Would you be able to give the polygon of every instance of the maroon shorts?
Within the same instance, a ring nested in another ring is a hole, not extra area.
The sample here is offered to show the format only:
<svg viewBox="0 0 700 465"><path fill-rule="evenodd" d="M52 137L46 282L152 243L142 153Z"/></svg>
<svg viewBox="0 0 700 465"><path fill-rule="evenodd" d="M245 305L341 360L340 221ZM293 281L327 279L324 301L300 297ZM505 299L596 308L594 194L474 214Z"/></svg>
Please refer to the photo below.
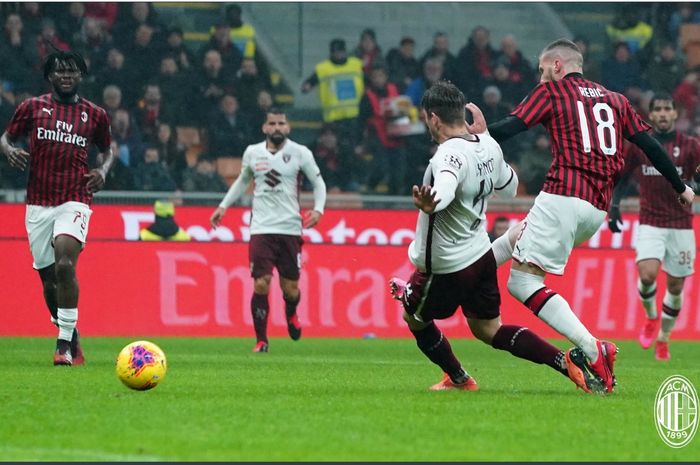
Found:
<svg viewBox="0 0 700 465"><path fill-rule="evenodd" d="M409 279L410 289L403 303L407 313L417 316L420 320L426 322L436 319L446 319L453 315L460 306L464 315L468 318L483 319L492 319L500 316L500 296L497 277L497 267L492 250L490 249L475 262L462 270L447 274L429 274L416 270Z"/></svg>
<svg viewBox="0 0 700 465"><path fill-rule="evenodd" d="M300 276L301 262L301 248L304 240L299 236L286 235L282 234L257 234L251 236L249 244L249 258L251 270L251 276L254 278L259 278L266 275L272 274L273 268L277 268L280 277L290 280L298 280Z"/></svg>

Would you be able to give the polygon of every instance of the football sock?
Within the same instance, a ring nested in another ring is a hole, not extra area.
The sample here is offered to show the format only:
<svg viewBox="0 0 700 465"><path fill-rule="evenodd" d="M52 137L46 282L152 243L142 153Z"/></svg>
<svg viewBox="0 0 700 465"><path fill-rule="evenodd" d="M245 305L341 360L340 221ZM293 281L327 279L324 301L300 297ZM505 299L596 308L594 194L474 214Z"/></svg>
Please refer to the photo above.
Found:
<svg viewBox="0 0 700 465"><path fill-rule="evenodd" d="M682 306L682 294L675 295L668 292L668 289L664 295L661 320L661 326L657 340L663 342L668 342L672 331Z"/></svg>
<svg viewBox="0 0 700 465"><path fill-rule="evenodd" d="M638 279L638 289L641 301L648 318L653 320L657 318L656 295L656 281L651 285L647 286L642 283L641 279Z"/></svg>
<svg viewBox="0 0 700 465"><path fill-rule="evenodd" d="M285 295L283 296L285 304L285 313L287 318L292 317L296 312L298 305L300 301L300 292L295 299L293 299Z"/></svg>
<svg viewBox="0 0 700 465"><path fill-rule="evenodd" d="M573 343L582 349L593 364L598 358L597 340L590 333L573 312L565 299L551 289L544 285L544 277L512 269L508 282L508 289L511 295L528 307L533 313Z"/></svg>
<svg viewBox="0 0 700 465"><path fill-rule="evenodd" d="M508 351L515 356L539 364L545 364L557 371L568 377L568 373L564 361L564 352L541 338L538 335L527 328L514 325L502 325L494 336L492 342L492 346L496 349Z"/></svg>
<svg viewBox="0 0 700 465"><path fill-rule="evenodd" d="M58 339L71 342L78 317L78 308L58 308L57 312L59 331Z"/></svg>
<svg viewBox="0 0 700 465"><path fill-rule="evenodd" d="M261 341L268 342L267 335L267 324L269 312L268 294L259 294L253 293L251 301L251 309L255 332L257 341Z"/></svg>
<svg viewBox="0 0 700 465"><path fill-rule="evenodd" d="M440 367L443 371L449 375L453 382L460 384L466 381L467 377L466 373L452 351L450 343L433 322L421 330L416 331L412 330L411 331L415 338L419 349L425 354L427 358Z"/></svg>
<svg viewBox="0 0 700 465"><path fill-rule="evenodd" d="M512 258L513 248L509 238L510 234L510 228L506 233L494 240L492 244L492 248L497 265L500 266L508 261Z"/></svg>

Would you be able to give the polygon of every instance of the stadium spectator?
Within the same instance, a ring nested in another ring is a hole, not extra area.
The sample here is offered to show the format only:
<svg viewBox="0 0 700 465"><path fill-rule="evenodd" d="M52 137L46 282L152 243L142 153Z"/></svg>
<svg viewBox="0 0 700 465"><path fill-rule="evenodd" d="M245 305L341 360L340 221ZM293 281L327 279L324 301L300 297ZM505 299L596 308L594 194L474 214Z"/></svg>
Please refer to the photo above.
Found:
<svg viewBox="0 0 700 465"><path fill-rule="evenodd" d="M112 46L112 42L101 22L94 18L86 18L83 22L83 28L81 32L80 37L76 44L76 50L86 57L90 57L94 69L102 69L105 61L107 52Z"/></svg>
<svg viewBox="0 0 700 465"><path fill-rule="evenodd" d="M129 112L120 108L114 111L111 125L112 129L113 140L117 145L117 149L114 153L121 162L126 166L132 169L137 169L144 162L144 148L141 135L137 128L132 125L132 121Z"/></svg>
<svg viewBox="0 0 700 465"><path fill-rule="evenodd" d="M57 18L56 23L58 35L68 41L71 47L76 47L80 40L80 36L85 18L85 4L82 2L70 2L67 9L63 9Z"/></svg>
<svg viewBox="0 0 700 465"><path fill-rule="evenodd" d="M384 60L382 52L376 40L376 34L374 30L369 28L362 31L358 44L353 52L354 56L362 61L362 67L366 83L370 73L374 66L384 66Z"/></svg>
<svg viewBox="0 0 700 465"><path fill-rule="evenodd" d="M510 221L507 217L503 216L499 216L494 219L494 222L491 229L488 233L489 241L492 242L499 237L506 233L509 228Z"/></svg>
<svg viewBox="0 0 700 465"><path fill-rule="evenodd" d="M492 67L496 54L490 44L490 31L486 28L482 26L478 26L473 29L467 42L459 52L456 59L453 82L467 95L480 95L483 89L491 80L493 76Z"/></svg>
<svg viewBox="0 0 700 465"><path fill-rule="evenodd" d="M268 89L262 89L258 91L256 102L256 106L250 111L246 115L250 122L251 134L253 136L257 135L265 121L267 112L274 106L274 100L272 94Z"/></svg>
<svg viewBox="0 0 700 465"><path fill-rule="evenodd" d="M148 26L153 32L156 42L160 42L162 31L162 27L160 23L157 19L157 15L150 2L135 2L131 3L121 3L118 21L112 29L112 34L116 43L129 43L135 32L142 25Z"/></svg>
<svg viewBox="0 0 700 465"><path fill-rule="evenodd" d="M49 18L42 19L40 33L37 39L37 53L38 57L41 62L51 53L55 50L67 50L71 47L57 35L54 21Z"/></svg>
<svg viewBox="0 0 700 465"><path fill-rule="evenodd" d="M164 55L160 60L160 70L158 75L152 80L160 86L163 101L167 102L168 106L174 110L170 113L172 117L166 121L176 126L180 125L189 126L198 124L196 114L182 110L188 106L187 100L192 94L190 82L187 76L180 72L175 57L168 55Z"/></svg>
<svg viewBox="0 0 700 465"><path fill-rule="evenodd" d="M178 66L181 71L189 71L196 63L194 55L187 47L184 42L184 35L183 30L179 27L171 27L166 33L166 42L163 53L175 57Z"/></svg>
<svg viewBox="0 0 700 465"><path fill-rule="evenodd" d="M483 100L481 108L484 115L487 121L497 121L507 116L513 107L502 102L502 94L498 87L494 85L489 85L484 89L482 97ZM503 151L505 160L509 163L518 163L520 159L521 146L519 138L505 141L500 144Z"/></svg>
<svg viewBox="0 0 700 465"><path fill-rule="evenodd" d="M137 100L139 91L136 84L137 77L133 66L126 65L124 53L118 48L112 46L107 53L106 65L101 69L96 70L93 74L96 75L97 85L103 89L111 85L117 86L121 92L121 97L126 107L133 107Z"/></svg>
<svg viewBox="0 0 700 465"><path fill-rule="evenodd" d="M78 281L76 273L77 261L85 245L91 211L89 207L93 193L103 188L106 176L114 161L109 126L109 118L104 110L78 95L81 76L87 73L86 62L74 52L55 52L48 56L43 66L43 74L51 86L51 94L27 99L19 105L10 123L0 139L0 149L13 167L23 170L29 168L26 202L27 206L26 226L33 259L33 267L38 271L42 284L45 302L54 323L58 325L58 335L53 360L54 365L81 365L85 362L76 328L78 317ZM88 145L96 145L98 152L96 168L90 169L88 165ZM29 138L29 153L15 144L21 138ZM42 138L38 135L45 131L48 137ZM65 140L67 134L74 143ZM52 138L48 133L54 133L58 137Z"/></svg>
<svg viewBox="0 0 700 465"><path fill-rule="evenodd" d="M449 80L453 79L456 66L456 58L450 51L449 37L447 33L438 31L434 34L432 46L423 54L419 62L419 71L425 69L425 62L431 59L435 58L441 61L445 78Z"/></svg>
<svg viewBox="0 0 700 465"><path fill-rule="evenodd" d="M324 124L312 149L314 155L321 172L322 177L326 183L328 193L333 193L341 191L347 182L345 164L339 149L338 138L331 125Z"/></svg>
<svg viewBox="0 0 700 465"><path fill-rule="evenodd" d="M177 187L169 171L160 158L160 153L157 147L153 146L147 146L144 152L144 162L134 172L135 184L138 190L161 192L170 192L175 191Z"/></svg>
<svg viewBox="0 0 700 465"><path fill-rule="evenodd" d="M133 64L132 71L134 75L134 81L133 85L138 89L142 88L149 80L157 74L160 62L161 48L154 40L154 29L147 25L143 24L138 26L134 32L131 40L128 44L125 52L129 62Z"/></svg>
<svg viewBox="0 0 700 465"><path fill-rule="evenodd" d="M677 10L672 13L668 22L668 33L671 40L675 42L680 38L680 29L683 24L700 24L700 12L697 11L694 3L688 2L682 2L677 5Z"/></svg>
<svg viewBox="0 0 700 465"><path fill-rule="evenodd" d="M179 143L171 125L167 123L161 122L158 127L157 139L151 144L157 147L161 155L163 161L178 187L182 187L182 175L187 166L187 162L185 148Z"/></svg>
<svg viewBox="0 0 700 465"><path fill-rule="evenodd" d="M700 70L696 71L695 70L688 73L674 91L673 96L674 101L681 102L680 108L682 112L681 118L685 120L691 124L695 123L695 120L698 115L698 107L700 104ZM675 127L683 126L688 127L680 120Z"/></svg>
<svg viewBox="0 0 700 465"><path fill-rule="evenodd" d="M165 102L162 98L160 87L155 83L150 83L146 85L143 98L137 102L137 106L134 114L134 118L139 130L146 140L153 141L156 137L158 125L163 121L168 122L175 120L173 113L180 110L171 106L170 102Z"/></svg>
<svg viewBox="0 0 700 465"><path fill-rule="evenodd" d="M215 27L214 31L211 36L209 41L201 47L199 56L204 57L210 50L216 50L220 54L223 66L227 74L235 75L240 68L243 59L243 55L239 49L231 42L230 35L230 26L224 22L220 22Z"/></svg>
<svg viewBox="0 0 700 465"><path fill-rule="evenodd" d="M584 60L583 69L589 79L596 82L601 81L600 61L592 58L590 51L590 43L589 39L583 36L577 36L572 40L579 48Z"/></svg>
<svg viewBox="0 0 700 465"><path fill-rule="evenodd" d="M389 116L385 114L385 104L400 95L396 85L388 81L387 70L376 64L370 73L368 85L364 96L360 103L359 123L364 129L363 149L371 155L371 162L365 172L364 179L358 179L361 185L365 185L379 194L405 194L406 157L404 150L404 141L391 136L388 131Z"/></svg>
<svg viewBox="0 0 700 465"><path fill-rule="evenodd" d="M182 190L186 192L226 192L228 188L226 181L218 174L214 161L208 157L200 157L195 166L186 168L182 174Z"/></svg>
<svg viewBox="0 0 700 465"><path fill-rule="evenodd" d="M191 241L190 235L175 222L175 207L173 202L159 200L154 203L154 223L140 230L139 237L140 241L175 241L182 242Z"/></svg>
<svg viewBox="0 0 700 465"><path fill-rule="evenodd" d="M414 105L420 105L420 100L424 92L436 82L445 78L443 61L438 58L434 58L425 61L423 65L423 71L421 76L413 80L405 91L405 95L409 97Z"/></svg>
<svg viewBox="0 0 700 465"><path fill-rule="evenodd" d="M420 72L419 64L415 56L415 40L411 37L402 37L399 48L394 48L389 51L386 57L386 62L390 81L398 86L399 91L403 93L409 85L411 81L419 76Z"/></svg>
<svg viewBox="0 0 700 465"><path fill-rule="evenodd" d="M357 143L359 103L364 93L364 81L361 61L357 57L347 57L346 44L343 39L333 39L330 43L330 58L316 65L314 73L302 83L302 92L307 93L319 85L319 94L324 122L333 124L335 132L338 136L344 159L354 160L354 153ZM354 165L349 167L348 177L354 179L356 174Z"/></svg>
<svg viewBox="0 0 700 465"><path fill-rule="evenodd" d="M311 228L319 222L324 210L326 195L326 187L312 153L307 148L288 139L290 130L285 113L271 108L263 128L266 138L264 142L248 146L243 156L241 172L209 220L214 228L220 225L227 209L241 197L250 182L254 181L252 216L250 227L249 258L251 273L254 283L254 291L251 301L251 309L257 342L252 352L268 352L267 326L269 311L269 294L273 268L277 268L284 300L288 332L293 341L301 337L302 331L297 314L300 297L298 284L301 266L302 228ZM302 217L300 208L298 182L302 172L313 184L314 207Z"/></svg>
<svg viewBox="0 0 700 465"><path fill-rule="evenodd" d="M509 138L541 123L547 127L553 146L563 147L564 140L577 141L567 149L553 152L554 159L547 175L545 185L524 221L513 227L492 245L498 265L513 258L508 285L509 292L536 315L578 346L567 352L567 362L579 360L595 373L595 386L580 377L581 373L569 371L570 376L583 390L612 393L615 382L613 366L617 349L613 343L599 340L592 336L571 309L567 301L544 284L546 273L563 274L572 249L593 235L604 221L615 180L624 163L621 149L625 137L642 149L654 166L673 186L681 202L692 202L695 194L682 181L664 150L647 133L649 127L622 96L603 88L601 94L591 98L601 86L584 78L582 74L583 57L574 43L561 38L545 47L539 57L539 67L542 71L541 82L513 111L509 117L491 125L488 131L497 141ZM572 113L563 109L577 107L588 121L598 121L597 113L605 111L617 134L609 139L604 130L596 131L596 139L587 138L580 125L571 123ZM487 128L475 105L468 105L479 124L468 125L471 132L481 133ZM569 93L569 86L582 89L578 94ZM567 100L567 105L554 104Z"/></svg>
<svg viewBox="0 0 700 465"><path fill-rule="evenodd" d="M247 145L251 140L251 129L248 125L247 121L239 115L239 106L238 99L232 94L227 94L222 97L217 110L211 115L207 130L209 143L208 148L208 152L210 156L215 158L222 157L232 157L241 158Z"/></svg>
<svg viewBox="0 0 700 465"><path fill-rule="evenodd" d="M24 27L24 30L28 37L33 39L41 33L43 17L41 4L38 2L22 2L20 8L20 13Z"/></svg>
<svg viewBox="0 0 700 465"><path fill-rule="evenodd" d="M234 87L240 103L241 111L248 113L253 111L257 104L257 97L260 91L269 88L269 82L265 82L264 78L259 73L255 60L251 58L244 58L241 65L237 78L234 83Z"/></svg>
<svg viewBox="0 0 700 465"><path fill-rule="evenodd" d="M111 30L116 22L118 14L118 4L113 2L94 2L86 2L85 7L85 17L96 20L104 30Z"/></svg>
<svg viewBox="0 0 700 465"><path fill-rule="evenodd" d="M664 42L660 44L658 52L653 58L646 69L646 80L650 87L658 92L671 94L682 80L684 76L684 64L676 55L676 50L672 43L668 42Z"/></svg>
<svg viewBox="0 0 700 465"><path fill-rule="evenodd" d="M118 86L114 85L108 85L103 89L102 96L102 105L103 107L110 117L112 120L116 111L123 108L122 101L122 94L121 90Z"/></svg>
<svg viewBox="0 0 700 465"><path fill-rule="evenodd" d="M198 111L199 123L200 127L206 125L210 112L217 107L218 103L225 93L234 93L233 77L224 69L220 53L216 50L208 50L204 56L201 72L197 76L196 84L195 104L199 106Z"/></svg>
<svg viewBox="0 0 700 465"><path fill-rule="evenodd" d="M127 191L135 190L134 176L132 170L125 164L119 156L117 156L112 167L106 176L104 190ZM116 141L113 140L111 146L113 154L119 154L119 147Z"/></svg>
<svg viewBox="0 0 700 465"><path fill-rule="evenodd" d="M2 60L3 66L1 71L5 90L13 93L26 92L33 93L39 88L34 68L38 61L35 44L23 30L24 26L20 14L12 13L7 16L5 20L3 35L0 45L0 60Z"/></svg>
<svg viewBox="0 0 700 465"><path fill-rule="evenodd" d="M501 91L503 103L512 108L524 98L528 92L528 84L522 81L514 81L510 66L510 60L504 56L500 56L493 65L492 77L491 82Z"/></svg>
<svg viewBox="0 0 700 465"><path fill-rule="evenodd" d="M604 61L602 67L602 84L610 90L624 94L631 88L635 88L640 89L644 87L641 74L640 65L636 58L630 53L630 49L626 42L620 42L615 45L613 56Z"/></svg>
<svg viewBox="0 0 700 465"><path fill-rule="evenodd" d="M525 59L522 53L519 49L515 38L512 34L508 34L501 40L501 49L498 51L497 60L503 60L508 63L509 75L508 80L514 83L523 85L527 88L536 83L535 74L533 68L529 61Z"/></svg>
<svg viewBox="0 0 700 465"><path fill-rule="evenodd" d="M240 51L244 58L256 58L256 32L254 27L247 23L243 22L241 7L235 4L226 5L225 14L225 20L230 28L230 38L233 43Z"/></svg>
<svg viewBox="0 0 700 465"><path fill-rule="evenodd" d="M500 324L500 298L495 261L484 225L487 198L495 192L491 189L487 192L475 186L501 186L500 195L514 197L518 182L513 171L502 158L500 148L487 134L471 135L464 127L464 95L451 83L439 82L426 91L421 106L432 138L440 145L423 177L422 186L413 185L413 204L419 210L415 238L408 247L409 260L415 268L407 283L399 278L390 279L390 290L393 297L401 301L404 312L403 317L423 354L444 372L443 378L431 390L479 390L476 381L468 374L454 354L449 341L433 321L450 318L460 307L474 336L495 349L508 351L515 356L539 364L545 364L559 373L567 373L564 352L545 341L527 328ZM483 171L477 168L486 164L492 168Z"/></svg>
<svg viewBox="0 0 700 465"><path fill-rule="evenodd" d="M631 7L627 4L619 4L617 12L611 23L606 26L606 31L609 42L616 48L618 43L622 42L626 44L631 55L635 57L643 63L646 63L645 50L646 46L650 44L654 31L652 26L640 18L640 8L636 7Z"/></svg>

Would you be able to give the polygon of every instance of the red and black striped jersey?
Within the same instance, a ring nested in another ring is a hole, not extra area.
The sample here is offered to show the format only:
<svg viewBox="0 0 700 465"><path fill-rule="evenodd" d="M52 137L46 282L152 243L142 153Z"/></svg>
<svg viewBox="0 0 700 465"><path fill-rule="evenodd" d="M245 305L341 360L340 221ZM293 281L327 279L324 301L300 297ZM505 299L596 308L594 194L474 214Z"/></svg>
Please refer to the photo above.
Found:
<svg viewBox="0 0 700 465"><path fill-rule="evenodd" d="M641 149L630 143L625 143L625 163L624 174L632 172L638 176L640 191L640 223L657 227L677 229L692 229L692 205L682 206L678 200L678 195L668 182L649 161ZM675 131L667 134L652 134L661 143L673 162L682 180L687 183L691 182L696 169L700 163L700 144L696 138Z"/></svg>
<svg viewBox="0 0 700 465"><path fill-rule="evenodd" d="M64 103L53 100L51 94L46 94L23 101L16 110L7 128L8 135L14 140L20 137L29 137L29 177L27 191L27 203L32 205L55 206L70 201L90 203L92 195L86 188L86 180L84 176L88 171L88 147L94 143L102 151L106 150L111 143L110 120L105 110L82 97L76 103Z"/></svg>
<svg viewBox="0 0 700 465"><path fill-rule="evenodd" d="M552 194L577 197L589 202L597 208L607 211L611 199L615 176L623 169L623 139L651 129L630 105L627 98L583 77L578 73L570 73L561 80L541 83L513 110L512 115L522 120L528 128L542 123L550 134L553 159L542 190Z"/></svg>

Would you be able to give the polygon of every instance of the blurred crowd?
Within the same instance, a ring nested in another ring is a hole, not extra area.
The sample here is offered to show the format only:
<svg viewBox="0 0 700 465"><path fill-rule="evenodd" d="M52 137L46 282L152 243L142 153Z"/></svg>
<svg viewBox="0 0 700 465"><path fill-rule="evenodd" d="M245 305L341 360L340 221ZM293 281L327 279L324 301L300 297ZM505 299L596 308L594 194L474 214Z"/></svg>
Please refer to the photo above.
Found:
<svg viewBox="0 0 700 465"><path fill-rule="evenodd" d="M83 82L80 94L107 109L112 121L113 147L119 158L107 181L107 188L117 190L178 191L224 191L235 176L224 168L235 170L246 145L262 141L261 123L278 96L278 83L262 53L255 46L255 29L243 21L239 5L222 3L221 19L211 26L209 40L195 50L186 45L184 30L161 21L150 2L1 3L0 78L0 125L5 126L20 100L49 91L39 71L43 58L54 49L75 49L85 57L91 71ZM372 28L361 31L355 45L336 38L329 45L329 58L310 71L301 92L319 91L323 123L311 147L330 190L383 194L408 194L410 185L419 181L433 147L416 111L423 91L438 79L449 79L482 108L488 122L505 117L538 82L537 64L525 58L514 35L494 38L486 27L477 26L455 45L445 32L436 32L427 51L416 50L415 37L406 36L384 53ZM624 93L643 115L653 92L671 92L679 104L678 130L700 135L700 12L694 3L623 4L606 29L604 59L592 59L590 38L581 36L574 39L584 53L584 75L615 91ZM522 194L537 194L551 160L549 139L544 131L532 131L502 145L507 159L520 172ZM0 188L23 188L25 174L9 169L5 160L0 158ZM341 74L351 79L337 82L331 94L326 83Z"/></svg>

